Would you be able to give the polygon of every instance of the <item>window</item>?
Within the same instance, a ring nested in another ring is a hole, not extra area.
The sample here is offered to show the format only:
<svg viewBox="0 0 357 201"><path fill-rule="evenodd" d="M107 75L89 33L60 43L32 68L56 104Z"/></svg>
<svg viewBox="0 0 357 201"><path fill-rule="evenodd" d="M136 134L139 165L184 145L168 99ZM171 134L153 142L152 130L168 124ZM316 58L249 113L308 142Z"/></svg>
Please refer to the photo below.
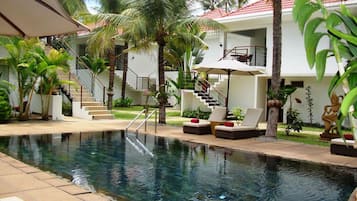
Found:
<svg viewBox="0 0 357 201"><path fill-rule="evenodd" d="M304 82L302 81L291 81L291 86L299 88L304 88Z"/></svg>
<svg viewBox="0 0 357 201"><path fill-rule="evenodd" d="M116 45L115 48L115 52L116 58L115 62L116 70L123 70L124 62L124 54L122 54L122 53L124 49L124 47L119 45Z"/></svg>
<svg viewBox="0 0 357 201"><path fill-rule="evenodd" d="M77 58L83 56L85 56L87 53L87 45L85 44L79 44L78 47L78 57L77 56L76 63L76 67L77 69L81 69L81 65L79 61L79 58Z"/></svg>

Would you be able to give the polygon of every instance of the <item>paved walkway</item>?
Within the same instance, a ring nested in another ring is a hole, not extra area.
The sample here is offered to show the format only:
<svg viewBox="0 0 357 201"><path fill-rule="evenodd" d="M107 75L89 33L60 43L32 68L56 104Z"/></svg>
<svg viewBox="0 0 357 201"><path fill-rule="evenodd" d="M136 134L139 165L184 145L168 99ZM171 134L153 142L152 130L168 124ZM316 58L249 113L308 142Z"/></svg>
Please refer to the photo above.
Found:
<svg viewBox="0 0 357 201"><path fill-rule="evenodd" d="M111 199L102 195L90 192L74 185L69 181L47 172L44 172L14 159L4 154L0 153L0 198L15 196L27 201L77 201L75 200L95 201L110 200ZM330 154L329 148L280 140L272 141L265 140L264 138L256 138L240 140L229 140L216 138L212 135L198 135L184 134L181 127L163 126L158 126L158 133L154 132L153 126L149 126L148 134L173 138L177 138L186 141L224 147L250 152L254 152L274 156L278 156L295 160L309 161L317 163L350 167L357 168L357 158L334 155ZM7 124L0 124L0 136L32 134L50 134L55 133L78 132L104 131L115 130L123 130L129 121L115 120L104 120L90 121L67 117L64 121L37 121L15 122Z"/></svg>

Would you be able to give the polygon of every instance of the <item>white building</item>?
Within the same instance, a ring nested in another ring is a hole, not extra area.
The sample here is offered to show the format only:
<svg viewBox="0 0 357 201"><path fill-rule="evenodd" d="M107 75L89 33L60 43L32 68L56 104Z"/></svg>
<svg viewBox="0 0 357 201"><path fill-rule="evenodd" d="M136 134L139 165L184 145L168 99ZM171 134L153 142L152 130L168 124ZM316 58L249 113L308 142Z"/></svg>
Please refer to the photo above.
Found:
<svg viewBox="0 0 357 201"><path fill-rule="evenodd" d="M240 107L244 109L254 107L265 108L265 114L262 118L266 120L267 114L266 95L272 71L273 27L273 15L271 3L268 3L264 0L260 0L233 12L226 14L220 10L217 10L204 14L204 17L212 18L225 25L226 30L218 33L213 33L209 34L206 41L209 45L209 50L206 52L204 62L214 62L222 58L225 54L229 57L239 59L237 54L241 54L253 55L249 65L266 67L263 75L249 76L232 76L230 84L229 98L229 102L228 106L230 110L236 107ZM282 59L281 72L282 84L298 86L298 88L292 95L292 108L297 110L304 122L309 122L308 107L306 99L306 87L310 85L313 98L313 123L322 123L321 118L324 106L330 104L330 101L327 93L330 81L332 77L337 71L336 64L333 58L329 59L327 63L325 77L322 81L318 81L315 77L315 69L310 69L306 59L303 37L292 17L292 8L295 0L282 0ZM209 108L208 104L204 103L193 91L185 90L183 94L182 110L193 110L199 108ZM330 10L339 9L340 4L344 4L351 9L352 13L357 13L357 0L342 1L336 0L327 0L324 5ZM226 94L227 79L220 78L218 82L212 85L217 89L221 90L222 94ZM289 99L281 112L283 118L285 119L286 109L290 107ZM318 48L328 47L329 43L327 41ZM303 102L299 104L295 102L295 98L299 99ZM342 90L337 90L337 95L343 95Z"/></svg>

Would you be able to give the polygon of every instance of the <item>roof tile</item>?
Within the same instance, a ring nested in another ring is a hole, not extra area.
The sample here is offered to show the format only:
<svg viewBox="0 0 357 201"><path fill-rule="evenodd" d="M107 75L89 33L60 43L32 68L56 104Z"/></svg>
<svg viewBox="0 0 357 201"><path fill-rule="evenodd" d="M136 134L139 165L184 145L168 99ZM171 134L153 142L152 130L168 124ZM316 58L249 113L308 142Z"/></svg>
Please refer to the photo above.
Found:
<svg viewBox="0 0 357 201"><path fill-rule="evenodd" d="M264 0L260 0L258 1L243 7L226 15L227 16L233 16L247 14L257 13L262 12L271 11L273 10L272 3L271 1ZM285 9L292 8L294 4L294 0L282 0L282 7L283 11ZM325 3L331 3L345 1L347 0L324 0Z"/></svg>
<svg viewBox="0 0 357 201"><path fill-rule="evenodd" d="M212 19L219 18L226 16L228 14L222 9L219 8L211 11L209 11L204 13L201 17L204 18L208 18Z"/></svg>

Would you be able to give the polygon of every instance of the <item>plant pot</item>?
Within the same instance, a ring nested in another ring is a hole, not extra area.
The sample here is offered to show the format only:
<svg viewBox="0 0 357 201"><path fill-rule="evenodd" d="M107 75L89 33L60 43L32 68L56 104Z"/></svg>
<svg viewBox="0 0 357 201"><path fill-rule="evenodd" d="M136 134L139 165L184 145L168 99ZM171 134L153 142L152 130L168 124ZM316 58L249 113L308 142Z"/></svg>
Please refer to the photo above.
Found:
<svg viewBox="0 0 357 201"><path fill-rule="evenodd" d="M270 107L275 107L280 108L282 106L282 102L280 100L276 99L272 99L267 101L267 106Z"/></svg>

